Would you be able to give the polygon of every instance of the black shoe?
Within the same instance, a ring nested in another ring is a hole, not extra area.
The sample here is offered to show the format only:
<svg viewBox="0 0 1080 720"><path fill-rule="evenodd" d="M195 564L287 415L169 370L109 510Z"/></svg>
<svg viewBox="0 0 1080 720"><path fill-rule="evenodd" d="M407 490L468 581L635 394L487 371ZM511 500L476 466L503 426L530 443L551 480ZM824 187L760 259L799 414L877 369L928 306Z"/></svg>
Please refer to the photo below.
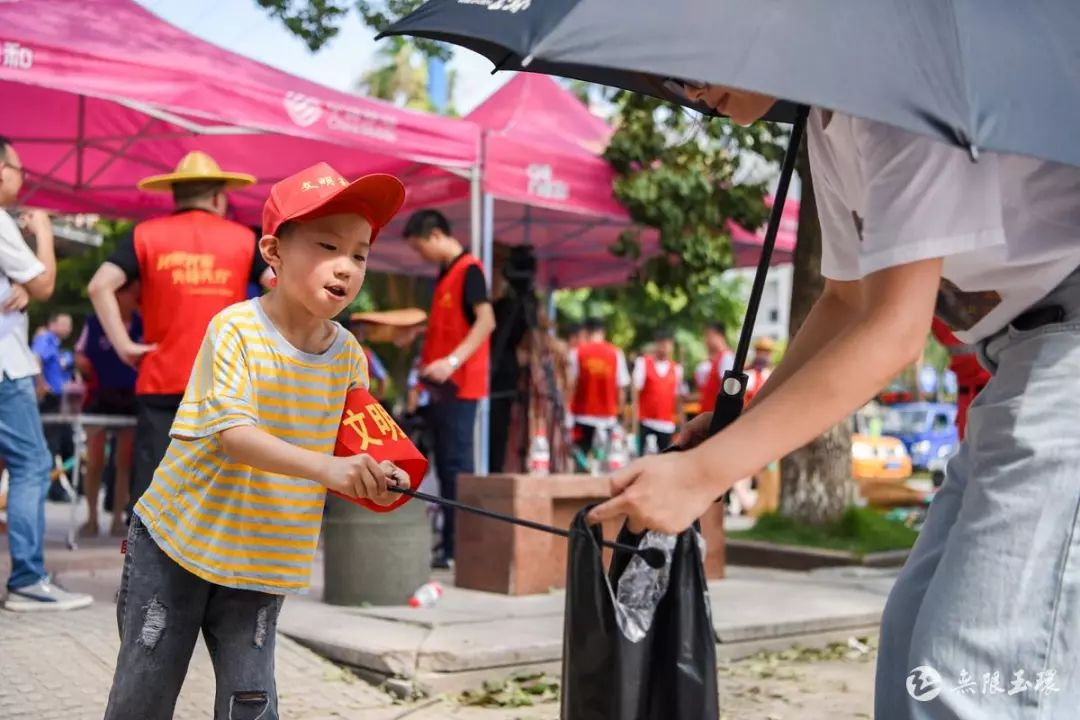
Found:
<svg viewBox="0 0 1080 720"><path fill-rule="evenodd" d="M433 558L431 565L432 569L441 570L450 570L453 566L453 558L447 558L444 554L440 553Z"/></svg>

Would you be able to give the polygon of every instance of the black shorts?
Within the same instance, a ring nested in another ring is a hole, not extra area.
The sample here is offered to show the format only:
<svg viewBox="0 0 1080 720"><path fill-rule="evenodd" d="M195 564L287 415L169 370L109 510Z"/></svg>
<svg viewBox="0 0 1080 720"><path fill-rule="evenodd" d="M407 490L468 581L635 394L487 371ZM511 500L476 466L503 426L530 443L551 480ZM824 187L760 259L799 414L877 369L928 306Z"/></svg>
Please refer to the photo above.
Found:
<svg viewBox="0 0 1080 720"><path fill-rule="evenodd" d="M156 470L163 458L170 442L169 434L183 395L136 395L137 422L135 437L135 446L129 508L130 510L149 486Z"/></svg>
<svg viewBox="0 0 1080 720"><path fill-rule="evenodd" d="M106 389L96 389L85 410L87 414L114 416L136 416L136 411L135 395L133 390L119 389Z"/></svg>

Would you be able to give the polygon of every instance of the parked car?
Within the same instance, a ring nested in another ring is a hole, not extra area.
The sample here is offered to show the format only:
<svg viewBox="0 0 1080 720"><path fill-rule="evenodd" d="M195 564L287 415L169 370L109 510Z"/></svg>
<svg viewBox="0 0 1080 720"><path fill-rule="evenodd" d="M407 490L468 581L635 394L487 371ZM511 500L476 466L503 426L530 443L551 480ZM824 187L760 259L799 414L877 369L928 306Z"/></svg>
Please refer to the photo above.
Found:
<svg viewBox="0 0 1080 720"><path fill-rule="evenodd" d="M882 427L882 434L898 438L905 446L915 469L929 471L936 474L944 472L945 463L958 451L959 437L956 425L956 406L948 403L919 402L891 406L886 412Z"/></svg>
<svg viewBox="0 0 1080 720"><path fill-rule="evenodd" d="M855 480L861 483L868 481L903 481L912 475L911 460L902 442L896 438L885 436L876 436L860 434L852 434L852 474Z"/></svg>

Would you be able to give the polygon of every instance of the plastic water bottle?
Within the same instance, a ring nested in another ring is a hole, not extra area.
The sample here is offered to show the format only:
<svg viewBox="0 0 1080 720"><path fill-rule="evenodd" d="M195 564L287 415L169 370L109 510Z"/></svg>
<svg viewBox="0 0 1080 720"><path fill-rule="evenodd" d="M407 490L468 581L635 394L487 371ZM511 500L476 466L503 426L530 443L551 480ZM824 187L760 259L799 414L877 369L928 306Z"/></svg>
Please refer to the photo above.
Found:
<svg viewBox="0 0 1080 720"><path fill-rule="evenodd" d="M606 468L609 444L608 432L606 428L596 428L593 435L593 439L591 451L591 474L595 476L602 474Z"/></svg>
<svg viewBox="0 0 1080 720"><path fill-rule="evenodd" d="M617 471L625 467L629 462L629 451L624 430L619 426L615 426L612 430L606 468L610 472Z"/></svg>
<svg viewBox="0 0 1080 720"><path fill-rule="evenodd" d="M646 455L654 455L659 453L659 449L657 435L650 433L646 435L646 439L644 453Z"/></svg>
<svg viewBox="0 0 1080 720"><path fill-rule="evenodd" d="M550 447L545 434L542 431L537 433L532 442L530 447L529 460L529 474L536 476L545 476L549 474L550 470Z"/></svg>
<svg viewBox="0 0 1080 720"><path fill-rule="evenodd" d="M442 596L444 592L442 585L435 581L429 581L415 591L408 601L408 605L413 608L426 608L434 606Z"/></svg>

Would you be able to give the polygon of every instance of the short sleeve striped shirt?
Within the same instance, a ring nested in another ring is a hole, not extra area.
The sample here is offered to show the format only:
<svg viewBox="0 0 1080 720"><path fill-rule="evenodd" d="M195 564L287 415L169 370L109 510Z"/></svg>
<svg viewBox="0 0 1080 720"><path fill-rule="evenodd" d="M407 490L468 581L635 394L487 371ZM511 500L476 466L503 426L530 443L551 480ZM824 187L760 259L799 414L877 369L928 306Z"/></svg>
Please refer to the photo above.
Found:
<svg viewBox="0 0 1080 720"><path fill-rule="evenodd" d="M352 335L339 325L330 349L316 356L296 349L279 334L257 299L236 304L219 313L209 325L170 434L173 438L148 490L134 509L162 550L182 567L205 580L229 587L273 593L302 592L307 588L321 524L326 489L313 480L271 474L229 461L216 434L234 426L253 425L296 446L331 455L347 391L357 386L367 386L367 365L362 348Z"/></svg>

